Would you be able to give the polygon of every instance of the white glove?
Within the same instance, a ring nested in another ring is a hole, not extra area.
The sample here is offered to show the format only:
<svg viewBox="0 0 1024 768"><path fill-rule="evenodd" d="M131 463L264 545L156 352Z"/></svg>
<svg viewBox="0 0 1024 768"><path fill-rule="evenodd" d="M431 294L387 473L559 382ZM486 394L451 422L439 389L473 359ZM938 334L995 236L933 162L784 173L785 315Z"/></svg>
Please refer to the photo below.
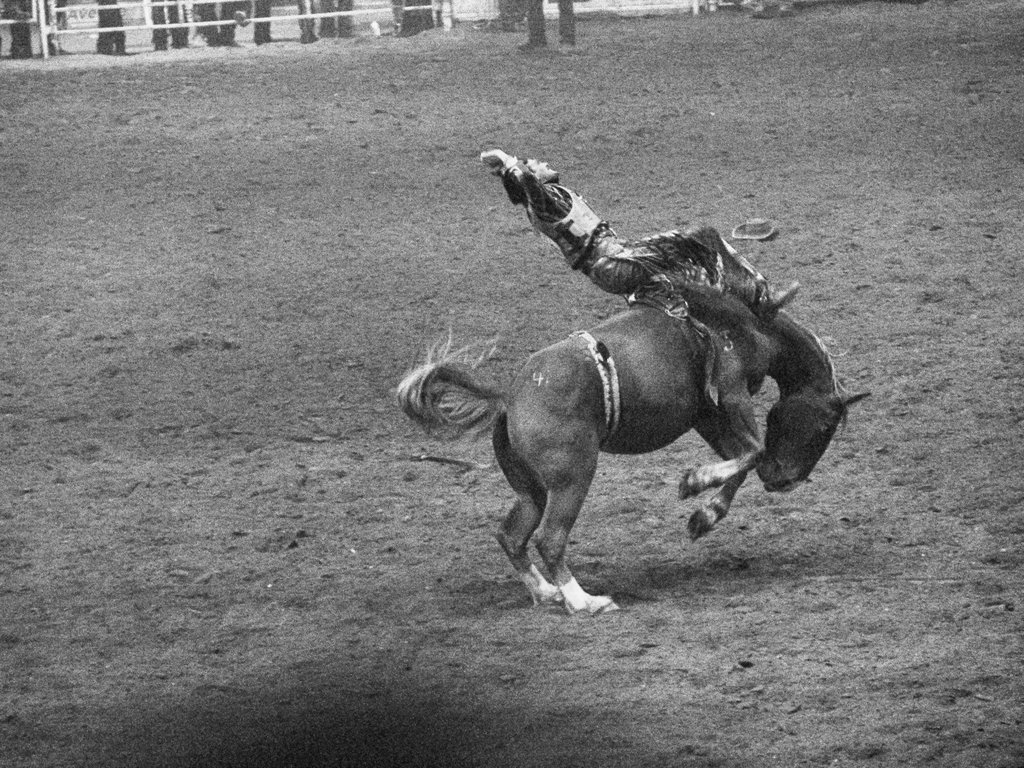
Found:
<svg viewBox="0 0 1024 768"><path fill-rule="evenodd" d="M481 153L480 160L491 169L492 174L501 176L505 171L518 166L518 159L506 153L499 149L493 149Z"/></svg>

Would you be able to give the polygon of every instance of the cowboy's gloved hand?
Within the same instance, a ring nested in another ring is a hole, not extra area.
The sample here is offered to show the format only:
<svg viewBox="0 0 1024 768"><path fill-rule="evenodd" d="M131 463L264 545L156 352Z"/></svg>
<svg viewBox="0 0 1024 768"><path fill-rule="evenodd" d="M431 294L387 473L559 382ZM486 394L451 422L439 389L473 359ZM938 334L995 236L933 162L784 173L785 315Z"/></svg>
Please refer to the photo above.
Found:
<svg viewBox="0 0 1024 768"><path fill-rule="evenodd" d="M481 153L480 158L482 162L490 168L492 173L500 178L507 195L513 204L526 206L528 201L523 186L524 175L518 159L498 149L493 149Z"/></svg>
<svg viewBox="0 0 1024 768"><path fill-rule="evenodd" d="M518 159L506 153L499 149L493 149L481 153L480 158L481 162L488 166L493 174L501 176L505 171L518 165Z"/></svg>

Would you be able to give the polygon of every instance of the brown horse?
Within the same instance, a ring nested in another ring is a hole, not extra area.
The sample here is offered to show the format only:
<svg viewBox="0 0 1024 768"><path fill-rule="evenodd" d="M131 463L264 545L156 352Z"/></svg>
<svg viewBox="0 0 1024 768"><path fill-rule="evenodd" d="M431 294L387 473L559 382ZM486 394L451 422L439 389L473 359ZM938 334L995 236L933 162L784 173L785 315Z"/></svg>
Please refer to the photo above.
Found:
<svg viewBox="0 0 1024 768"><path fill-rule="evenodd" d="M536 604L561 603L571 613L616 610L612 597L588 595L578 584L565 561L568 538L595 474L599 452L639 454L665 447L692 428L725 460L687 471L680 484L680 498L687 498L710 488L720 488L688 521L693 540L709 532L725 514L750 469L755 467L767 491L787 491L807 479L852 403L868 394L846 395L839 386L830 356L816 336L783 312L768 324L758 320L738 302L729 302L715 333L717 354L711 353L707 338L688 323L650 306L636 305L581 335L577 334L533 354L504 391L482 382L473 370L481 359L469 360L466 349L453 351L450 343L431 349L426 362L408 373L398 387L399 404L407 415L428 430L453 436L490 429L497 461L518 498L496 536ZM762 444L751 398L768 375L777 382L781 396L768 415L766 440ZM708 395L707 372L717 366L722 381L737 377L745 386L722 389L717 406ZM550 577L549 581L530 560L528 544L536 532L535 543ZM698 295L690 306L699 311L711 310Z"/></svg>

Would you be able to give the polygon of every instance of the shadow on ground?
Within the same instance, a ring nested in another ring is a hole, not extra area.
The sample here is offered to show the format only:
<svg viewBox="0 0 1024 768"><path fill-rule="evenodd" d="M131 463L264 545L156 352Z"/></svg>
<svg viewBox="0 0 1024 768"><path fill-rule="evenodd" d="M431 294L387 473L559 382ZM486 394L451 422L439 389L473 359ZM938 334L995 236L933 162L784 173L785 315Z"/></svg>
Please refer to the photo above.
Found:
<svg viewBox="0 0 1024 768"><path fill-rule="evenodd" d="M446 680L428 680L407 669L396 669L375 679L347 679L343 671L278 687L201 686L178 705L134 710L119 729L111 729L97 766L143 765L158 768L203 766L279 768L305 768L313 766L368 766L374 768L458 768L465 766L617 765L614 753L635 748L638 736L634 719L610 709L531 702L509 681L504 704L484 700L478 693L459 689L459 682L446 691ZM709 756L704 748L690 744L672 745L674 766L726 766L731 763Z"/></svg>

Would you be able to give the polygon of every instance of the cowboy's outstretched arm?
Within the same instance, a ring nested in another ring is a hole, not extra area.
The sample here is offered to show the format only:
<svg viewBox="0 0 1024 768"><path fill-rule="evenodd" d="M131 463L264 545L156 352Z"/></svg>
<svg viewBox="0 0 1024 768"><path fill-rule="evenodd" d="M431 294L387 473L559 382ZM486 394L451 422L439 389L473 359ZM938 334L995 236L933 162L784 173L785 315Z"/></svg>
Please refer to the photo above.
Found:
<svg viewBox="0 0 1024 768"><path fill-rule="evenodd" d="M627 296L652 279L658 265L650 263L617 237L608 225L592 212L580 198L579 202L589 215L581 215L580 230L572 242L554 233L546 233L559 245L571 267L584 273L600 289L613 294ZM512 203L525 205L535 213L548 214L553 218L560 219L570 212L568 208L563 211L555 209L560 201L564 207L565 201L549 200L542 183L533 172L532 166L551 171L536 161L528 161L525 165L501 150L495 149L481 154L481 161L502 179Z"/></svg>
<svg viewBox="0 0 1024 768"><path fill-rule="evenodd" d="M526 165L498 148L481 153L480 160L490 168L492 173L501 179L507 195L513 204L523 206L542 214L548 213L551 203L544 191L543 185L530 168L530 160ZM553 215L560 217L560 211L551 211Z"/></svg>
<svg viewBox="0 0 1024 768"><path fill-rule="evenodd" d="M517 157L511 156L499 149L491 149L480 154L480 161L490 168L492 174L500 178L509 200L515 205L528 205L528 200L518 176L515 172L519 165Z"/></svg>

